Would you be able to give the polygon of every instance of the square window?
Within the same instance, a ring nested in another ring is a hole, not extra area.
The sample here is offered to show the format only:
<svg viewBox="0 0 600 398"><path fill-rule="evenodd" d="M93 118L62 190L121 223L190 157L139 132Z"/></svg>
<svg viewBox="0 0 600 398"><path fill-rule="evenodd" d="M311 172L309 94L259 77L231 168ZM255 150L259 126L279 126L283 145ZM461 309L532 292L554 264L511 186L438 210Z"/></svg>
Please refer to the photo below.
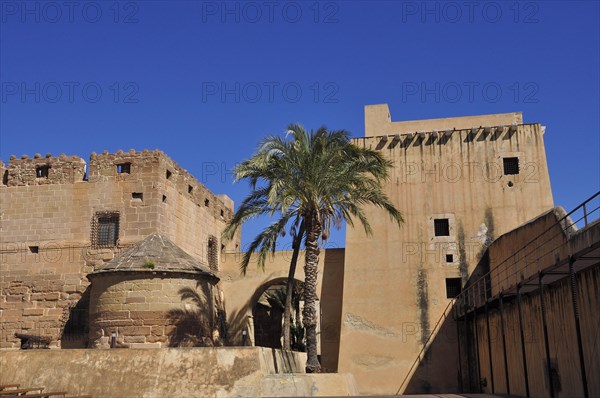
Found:
<svg viewBox="0 0 600 398"><path fill-rule="evenodd" d="M449 263L450 263L454 262L453 255L454 254L446 254L446 262Z"/></svg>
<svg viewBox="0 0 600 398"><path fill-rule="evenodd" d="M95 220L92 231L92 244L96 247L116 247L119 236L119 212L100 212L95 215Z"/></svg>
<svg viewBox="0 0 600 398"><path fill-rule="evenodd" d="M48 178L50 166L39 166L37 167L36 168L36 178Z"/></svg>
<svg viewBox="0 0 600 398"><path fill-rule="evenodd" d="M446 218L442 219L434 219L434 232L435 236L449 236L449 220Z"/></svg>
<svg viewBox="0 0 600 398"><path fill-rule="evenodd" d="M519 158L517 157L506 157L508 158L503 158L503 163L504 175L515 175L519 174Z"/></svg>
<svg viewBox="0 0 600 398"><path fill-rule="evenodd" d="M132 201L136 201L141 202L143 201L143 193L137 192L133 192L132 195Z"/></svg>
<svg viewBox="0 0 600 398"><path fill-rule="evenodd" d="M461 292L461 278L446 278L445 283L446 281L446 292L447 298L454 298L458 296Z"/></svg>
<svg viewBox="0 0 600 398"><path fill-rule="evenodd" d="M117 172L120 174L130 174L131 172L131 163L119 163L121 164L117 164Z"/></svg>

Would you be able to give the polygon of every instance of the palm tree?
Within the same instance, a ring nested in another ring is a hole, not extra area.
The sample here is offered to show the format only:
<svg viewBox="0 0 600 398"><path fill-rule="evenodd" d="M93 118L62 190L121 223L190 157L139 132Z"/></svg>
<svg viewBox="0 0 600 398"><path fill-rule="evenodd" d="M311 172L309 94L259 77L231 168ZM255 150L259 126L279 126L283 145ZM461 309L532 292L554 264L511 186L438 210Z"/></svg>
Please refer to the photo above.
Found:
<svg viewBox="0 0 600 398"><path fill-rule="evenodd" d="M283 348L286 350L292 350L290 331L292 301L294 295L295 279L295 274L298 256L302 241L305 234L304 225L302 222L297 230L294 226L292 229L292 247L293 251L286 283L286 296L284 310L283 339Z"/></svg>
<svg viewBox="0 0 600 398"><path fill-rule="evenodd" d="M267 298L272 307L277 307L283 311L284 316L283 329L287 328L287 333L281 333L284 337L284 349L290 350L295 348L297 349L302 345L298 338L300 331L302 334L304 329L301 324L299 306L300 302L303 298L303 283L291 278L287 278L285 289L277 289L267 294ZM290 267L290 273L294 273L296 260L292 259ZM297 257L298 250L294 248L294 253ZM295 317L295 323L291 321ZM287 348L286 345L286 337L287 339ZM294 313L292 315L292 308Z"/></svg>
<svg viewBox="0 0 600 398"><path fill-rule="evenodd" d="M376 151L351 144L349 133L343 130L330 131L323 127L314 132L307 132L301 125L291 124L285 138L272 136L263 141L258 152L235 168L236 180L249 180L253 191L242 203L225 231L225 237L231 237L243 222L262 214L277 215L278 219L268 227L253 241L244 257L249 260L253 250L259 250L259 266L264 260L288 222L302 223L305 231L305 303L303 311L303 324L306 330L307 354L306 372L320 372L321 367L318 360L316 331L317 323L316 295L320 242L328 238L331 227L339 228L344 220L352 228L354 219L359 219L367 235L373 233L362 206L371 205L384 209L399 226L402 222L402 216L383 191L382 184L387 179L392 163Z"/></svg>
<svg viewBox="0 0 600 398"><path fill-rule="evenodd" d="M298 217L289 229L292 236L292 247L293 251L290 263L286 285L286 295L284 311L284 322L282 330L283 338L283 349L287 350L291 350L290 324L290 319L294 281L297 262L302 241L305 235L304 225ZM259 234L250 245L244 255L240 267L242 274L245 275L250 262L252 253L259 252L257 264L259 268L264 270L264 267L267 255L275 251L277 240L279 236L285 236L286 222L277 222L272 224ZM250 195L242 204L224 231L223 235L226 240L231 239L234 235L237 229L246 221L252 218L265 214L272 215L278 212L280 208L276 203L273 207L254 195Z"/></svg>

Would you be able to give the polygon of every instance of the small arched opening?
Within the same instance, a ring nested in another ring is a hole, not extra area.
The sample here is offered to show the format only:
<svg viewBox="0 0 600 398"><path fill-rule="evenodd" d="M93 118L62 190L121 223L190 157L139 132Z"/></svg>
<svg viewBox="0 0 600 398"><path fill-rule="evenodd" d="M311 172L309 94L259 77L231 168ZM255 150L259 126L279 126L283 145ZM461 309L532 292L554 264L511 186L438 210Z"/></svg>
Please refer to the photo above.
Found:
<svg viewBox="0 0 600 398"><path fill-rule="evenodd" d="M286 294L286 278L279 278L270 281L260 286L256 291L251 301L252 305L254 344L256 346L275 348L282 348L284 320L284 314ZM305 337L304 328L302 324L302 310L304 303L304 282L295 279L290 317L290 338L292 350L299 351L305 351Z"/></svg>

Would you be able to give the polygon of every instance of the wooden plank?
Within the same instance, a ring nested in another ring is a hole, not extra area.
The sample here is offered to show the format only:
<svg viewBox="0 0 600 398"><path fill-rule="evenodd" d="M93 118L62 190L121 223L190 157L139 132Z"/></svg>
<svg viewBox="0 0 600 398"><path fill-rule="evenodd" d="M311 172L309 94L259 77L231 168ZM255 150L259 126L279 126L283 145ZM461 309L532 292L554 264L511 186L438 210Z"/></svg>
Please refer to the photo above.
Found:
<svg viewBox="0 0 600 398"><path fill-rule="evenodd" d="M0 396L19 396L27 394L28 392L37 391L41 394L44 388L45 387L40 387L42 388L24 388L5 390L0 391Z"/></svg>
<svg viewBox="0 0 600 398"><path fill-rule="evenodd" d="M24 397L28 397L28 398L32 397L37 398L46 398L50 397L59 396L66 397L67 392L65 391L60 391L56 392L48 392L33 394L27 394L22 396Z"/></svg>

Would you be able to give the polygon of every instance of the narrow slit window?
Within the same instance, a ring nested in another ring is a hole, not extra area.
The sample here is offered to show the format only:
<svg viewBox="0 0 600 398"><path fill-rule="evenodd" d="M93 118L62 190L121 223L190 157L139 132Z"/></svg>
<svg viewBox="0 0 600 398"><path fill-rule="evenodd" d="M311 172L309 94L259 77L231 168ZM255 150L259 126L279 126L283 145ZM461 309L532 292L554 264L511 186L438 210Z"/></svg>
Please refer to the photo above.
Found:
<svg viewBox="0 0 600 398"><path fill-rule="evenodd" d="M190 193L190 195L193 191L193 186L189 185L188 186L188 193Z"/></svg>
<svg viewBox="0 0 600 398"><path fill-rule="evenodd" d="M204 204L207 208L210 204L210 200L209 199L205 199Z"/></svg>
<svg viewBox="0 0 600 398"><path fill-rule="evenodd" d="M446 278L445 283L446 281L446 294L447 298L454 298L458 296L461 292L461 278Z"/></svg>
<svg viewBox="0 0 600 398"><path fill-rule="evenodd" d="M166 179L170 179L172 175L172 172L170 170L166 170Z"/></svg>
<svg viewBox="0 0 600 398"><path fill-rule="evenodd" d="M503 163L504 175L515 175L519 174L519 158L517 157L506 157L508 158L503 158Z"/></svg>
<svg viewBox="0 0 600 398"><path fill-rule="evenodd" d="M449 220L446 218L442 219L434 219L434 232L435 236L449 236Z"/></svg>

